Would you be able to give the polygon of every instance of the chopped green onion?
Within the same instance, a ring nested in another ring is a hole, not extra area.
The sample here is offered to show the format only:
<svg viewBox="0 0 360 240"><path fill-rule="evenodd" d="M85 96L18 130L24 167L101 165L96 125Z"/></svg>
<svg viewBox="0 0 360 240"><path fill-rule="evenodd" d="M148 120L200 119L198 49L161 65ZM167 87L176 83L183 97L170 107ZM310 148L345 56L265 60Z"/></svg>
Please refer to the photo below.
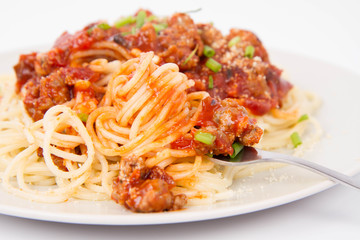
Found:
<svg viewBox="0 0 360 240"><path fill-rule="evenodd" d="M146 16L146 12L142 10L143 11L138 12L137 16L136 17L136 28L140 28L144 25Z"/></svg>
<svg viewBox="0 0 360 240"><path fill-rule="evenodd" d="M132 27L131 32L131 34L136 34L136 27Z"/></svg>
<svg viewBox="0 0 360 240"><path fill-rule="evenodd" d="M230 157L231 158L235 158L240 152L243 148L244 146L241 144L237 142L236 142L232 144L233 152L232 156L231 154Z"/></svg>
<svg viewBox="0 0 360 240"><path fill-rule="evenodd" d="M136 22L136 18L132 16L130 16L122 18L116 22L115 22L114 26L115 24L115 27L119 28L129 24L135 23Z"/></svg>
<svg viewBox="0 0 360 240"><path fill-rule="evenodd" d="M221 64L212 58L209 58L205 64L209 69L216 73L221 70L222 66Z"/></svg>
<svg viewBox="0 0 360 240"><path fill-rule="evenodd" d="M99 28L105 30L112 28L111 27L109 24L105 23L101 23L96 26Z"/></svg>
<svg viewBox="0 0 360 240"><path fill-rule="evenodd" d="M82 122L86 122L89 116L88 114L84 113L79 113L77 114L80 119Z"/></svg>
<svg viewBox="0 0 360 240"><path fill-rule="evenodd" d="M192 51L182 64L182 65L186 65L189 60L193 57L196 52L198 48L198 45L196 45L195 49Z"/></svg>
<svg viewBox="0 0 360 240"><path fill-rule="evenodd" d="M150 15L150 16L146 18L146 22L150 22L158 18L156 17L158 16L152 15Z"/></svg>
<svg viewBox="0 0 360 240"><path fill-rule="evenodd" d="M163 30L167 28L168 27L167 23L161 23L157 24L153 24L153 26L155 29L156 33L158 33Z"/></svg>
<svg viewBox="0 0 360 240"><path fill-rule="evenodd" d="M298 133L299 132L293 132L290 137L294 147L296 148L298 146L302 144L302 141Z"/></svg>
<svg viewBox="0 0 360 240"><path fill-rule="evenodd" d="M197 131L194 136L194 138L195 140L203 143L207 145L212 145L214 142L216 138L217 137L213 135L213 134L205 132Z"/></svg>
<svg viewBox="0 0 360 240"><path fill-rule="evenodd" d="M211 74L208 79L208 87L209 89L213 89L213 77Z"/></svg>
<svg viewBox="0 0 360 240"><path fill-rule="evenodd" d="M300 117L298 120L298 122L304 121L310 118L309 117L307 114L304 114L301 116Z"/></svg>
<svg viewBox="0 0 360 240"><path fill-rule="evenodd" d="M255 52L255 48L251 45L250 45L248 46L247 46L245 50L245 54L244 56L249 58L253 58L254 52Z"/></svg>
<svg viewBox="0 0 360 240"><path fill-rule="evenodd" d="M203 54L207 57L211 57L215 55L215 50L209 46L207 45L204 46Z"/></svg>
<svg viewBox="0 0 360 240"><path fill-rule="evenodd" d="M228 42L228 47L230 48L235 45L239 42L241 41L241 40L240 36L237 36L233 38Z"/></svg>

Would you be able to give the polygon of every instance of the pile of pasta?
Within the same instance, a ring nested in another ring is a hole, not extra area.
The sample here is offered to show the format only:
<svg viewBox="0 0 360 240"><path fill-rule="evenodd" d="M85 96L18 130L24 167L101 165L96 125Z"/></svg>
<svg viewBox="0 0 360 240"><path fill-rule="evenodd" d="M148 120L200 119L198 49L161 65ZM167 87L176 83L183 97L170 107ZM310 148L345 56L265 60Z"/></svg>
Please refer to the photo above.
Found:
<svg viewBox="0 0 360 240"><path fill-rule="evenodd" d="M180 72L176 64L168 63L158 66L153 51L125 61L98 59L91 61L88 66L94 71L102 74L103 78L97 83L99 88L104 88L104 95L97 109L91 113L85 123L81 120L76 112L72 110L73 101L51 107L41 120L34 122L28 115L19 96L14 91L15 80L13 76L1 77L0 133L0 169L3 188L8 192L27 199L42 202L63 202L72 198L88 200L109 200L111 196L113 179L119 175L122 169L122 159L141 158L147 167L160 166L175 180L176 187L171 190L176 194L183 193L189 198L189 204L198 204L211 203L232 197L234 193L231 187L234 179L246 176L257 171L255 166L232 168L216 166L207 155L200 156L193 150L174 150L169 147L170 143L186 133L195 125L196 119L201 109L201 100L208 96L207 92L186 92L195 83ZM311 115L319 104L318 99L312 94L293 88L284 101L281 109L276 109L265 115L257 118L260 126L264 129L264 135L257 147L264 149L293 149L289 136L294 132L298 132L303 138L304 144L296 148L293 154L298 155L315 141L321 134L321 129L316 121ZM63 159L66 170L60 168L56 163L57 159ZM307 113L307 121L299 121L299 117ZM259 171L267 168L262 166Z"/></svg>

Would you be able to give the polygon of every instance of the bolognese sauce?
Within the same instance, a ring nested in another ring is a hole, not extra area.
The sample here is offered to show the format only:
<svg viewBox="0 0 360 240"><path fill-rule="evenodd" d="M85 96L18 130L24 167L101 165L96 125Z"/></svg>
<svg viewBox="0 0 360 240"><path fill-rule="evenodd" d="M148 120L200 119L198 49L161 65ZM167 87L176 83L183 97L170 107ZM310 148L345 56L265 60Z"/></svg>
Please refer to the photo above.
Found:
<svg viewBox="0 0 360 240"><path fill-rule="evenodd" d="M271 64L267 52L261 42L253 32L233 28L226 37L211 24L196 24L187 14L177 13L168 18L152 20L137 28L135 22L119 27L113 26L101 27L101 23L93 23L72 35L66 32L59 37L51 50L46 53L34 53L20 56L19 62L15 67L17 78L17 89L26 88L25 95L34 95L41 84L40 78L44 77L61 68L72 67L71 55L81 50L89 49L102 40L120 45L126 49L129 54L140 51L154 51L159 58L159 64L169 62L176 63L182 72L195 81L192 91L208 91L212 97L223 99L228 98L234 98L239 99L241 104L255 115L262 115L277 107L281 106L281 101L292 87L290 83L281 78L281 70ZM214 54L211 58L221 65L221 69L216 73L207 66L208 57L204 55L204 46L209 46L214 50ZM25 107L29 113L36 112L36 104L32 103L31 97ZM58 86L52 86L43 93L38 93L40 97L47 94ZM164 29L156 31L157 24L164 24ZM229 44L233 38L239 38L238 42L233 45ZM64 88L71 89L71 85L65 83ZM151 12L146 11L147 17L153 16ZM31 114L34 119L39 119L38 115ZM254 49L249 55L246 49ZM27 84L30 80L31 84Z"/></svg>

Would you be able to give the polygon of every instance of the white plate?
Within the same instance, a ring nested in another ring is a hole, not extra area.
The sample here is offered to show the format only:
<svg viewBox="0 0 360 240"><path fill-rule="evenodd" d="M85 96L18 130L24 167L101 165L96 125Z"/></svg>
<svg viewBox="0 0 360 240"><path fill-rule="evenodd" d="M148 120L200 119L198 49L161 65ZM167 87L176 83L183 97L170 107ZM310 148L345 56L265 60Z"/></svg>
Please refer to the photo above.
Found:
<svg viewBox="0 0 360 240"><path fill-rule="evenodd" d="M294 166L289 166L282 168L263 172L236 182L232 188L237 191L236 199L225 201L212 205L197 207L190 207L182 211L146 214L136 214L128 211L111 201L99 202L73 200L59 204L45 204L27 201L8 194L0 188L0 213L15 216L33 219L60 222L107 225L137 225L175 223L214 219L257 211L291 202L319 192L331 187L333 183L315 174ZM306 155L307 159L315 161L330 168L349 174L354 174L360 171L360 148L358 147L360 110L358 106L360 102L360 77L338 67L313 59L280 51L271 51L272 62L286 70L292 82L297 86L314 92L322 98L323 104L317 115L325 131L324 136L311 152ZM11 73L11 67L16 63L19 52L0 54L0 74Z"/></svg>

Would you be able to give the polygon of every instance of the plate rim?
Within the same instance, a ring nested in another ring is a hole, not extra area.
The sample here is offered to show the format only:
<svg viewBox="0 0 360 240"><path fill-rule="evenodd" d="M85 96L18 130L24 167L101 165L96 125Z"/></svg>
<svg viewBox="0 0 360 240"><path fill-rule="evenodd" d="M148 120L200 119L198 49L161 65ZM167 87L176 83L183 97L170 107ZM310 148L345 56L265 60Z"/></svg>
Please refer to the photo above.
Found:
<svg viewBox="0 0 360 240"><path fill-rule="evenodd" d="M172 212L150 213L132 213L125 215L106 215L69 213L63 214L59 212L50 212L48 213L44 210L28 209L16 207L10 207L0 204L0 213L5 215L27 219L74 224L97 225L122 226L153 225L184 223L201 221L205 221L223 218L243 215L268 209L281 206L287 204L303 199L326 190L336 185L337 184L329 180L323 180L303 190L291 193L275 198L244 205L239 205L234 207L230 206L223 207L206 211L201 210L193 212L186 212L187 208L179 211ZM189 215L195 215L193 216L189 218Z"/></svg>

